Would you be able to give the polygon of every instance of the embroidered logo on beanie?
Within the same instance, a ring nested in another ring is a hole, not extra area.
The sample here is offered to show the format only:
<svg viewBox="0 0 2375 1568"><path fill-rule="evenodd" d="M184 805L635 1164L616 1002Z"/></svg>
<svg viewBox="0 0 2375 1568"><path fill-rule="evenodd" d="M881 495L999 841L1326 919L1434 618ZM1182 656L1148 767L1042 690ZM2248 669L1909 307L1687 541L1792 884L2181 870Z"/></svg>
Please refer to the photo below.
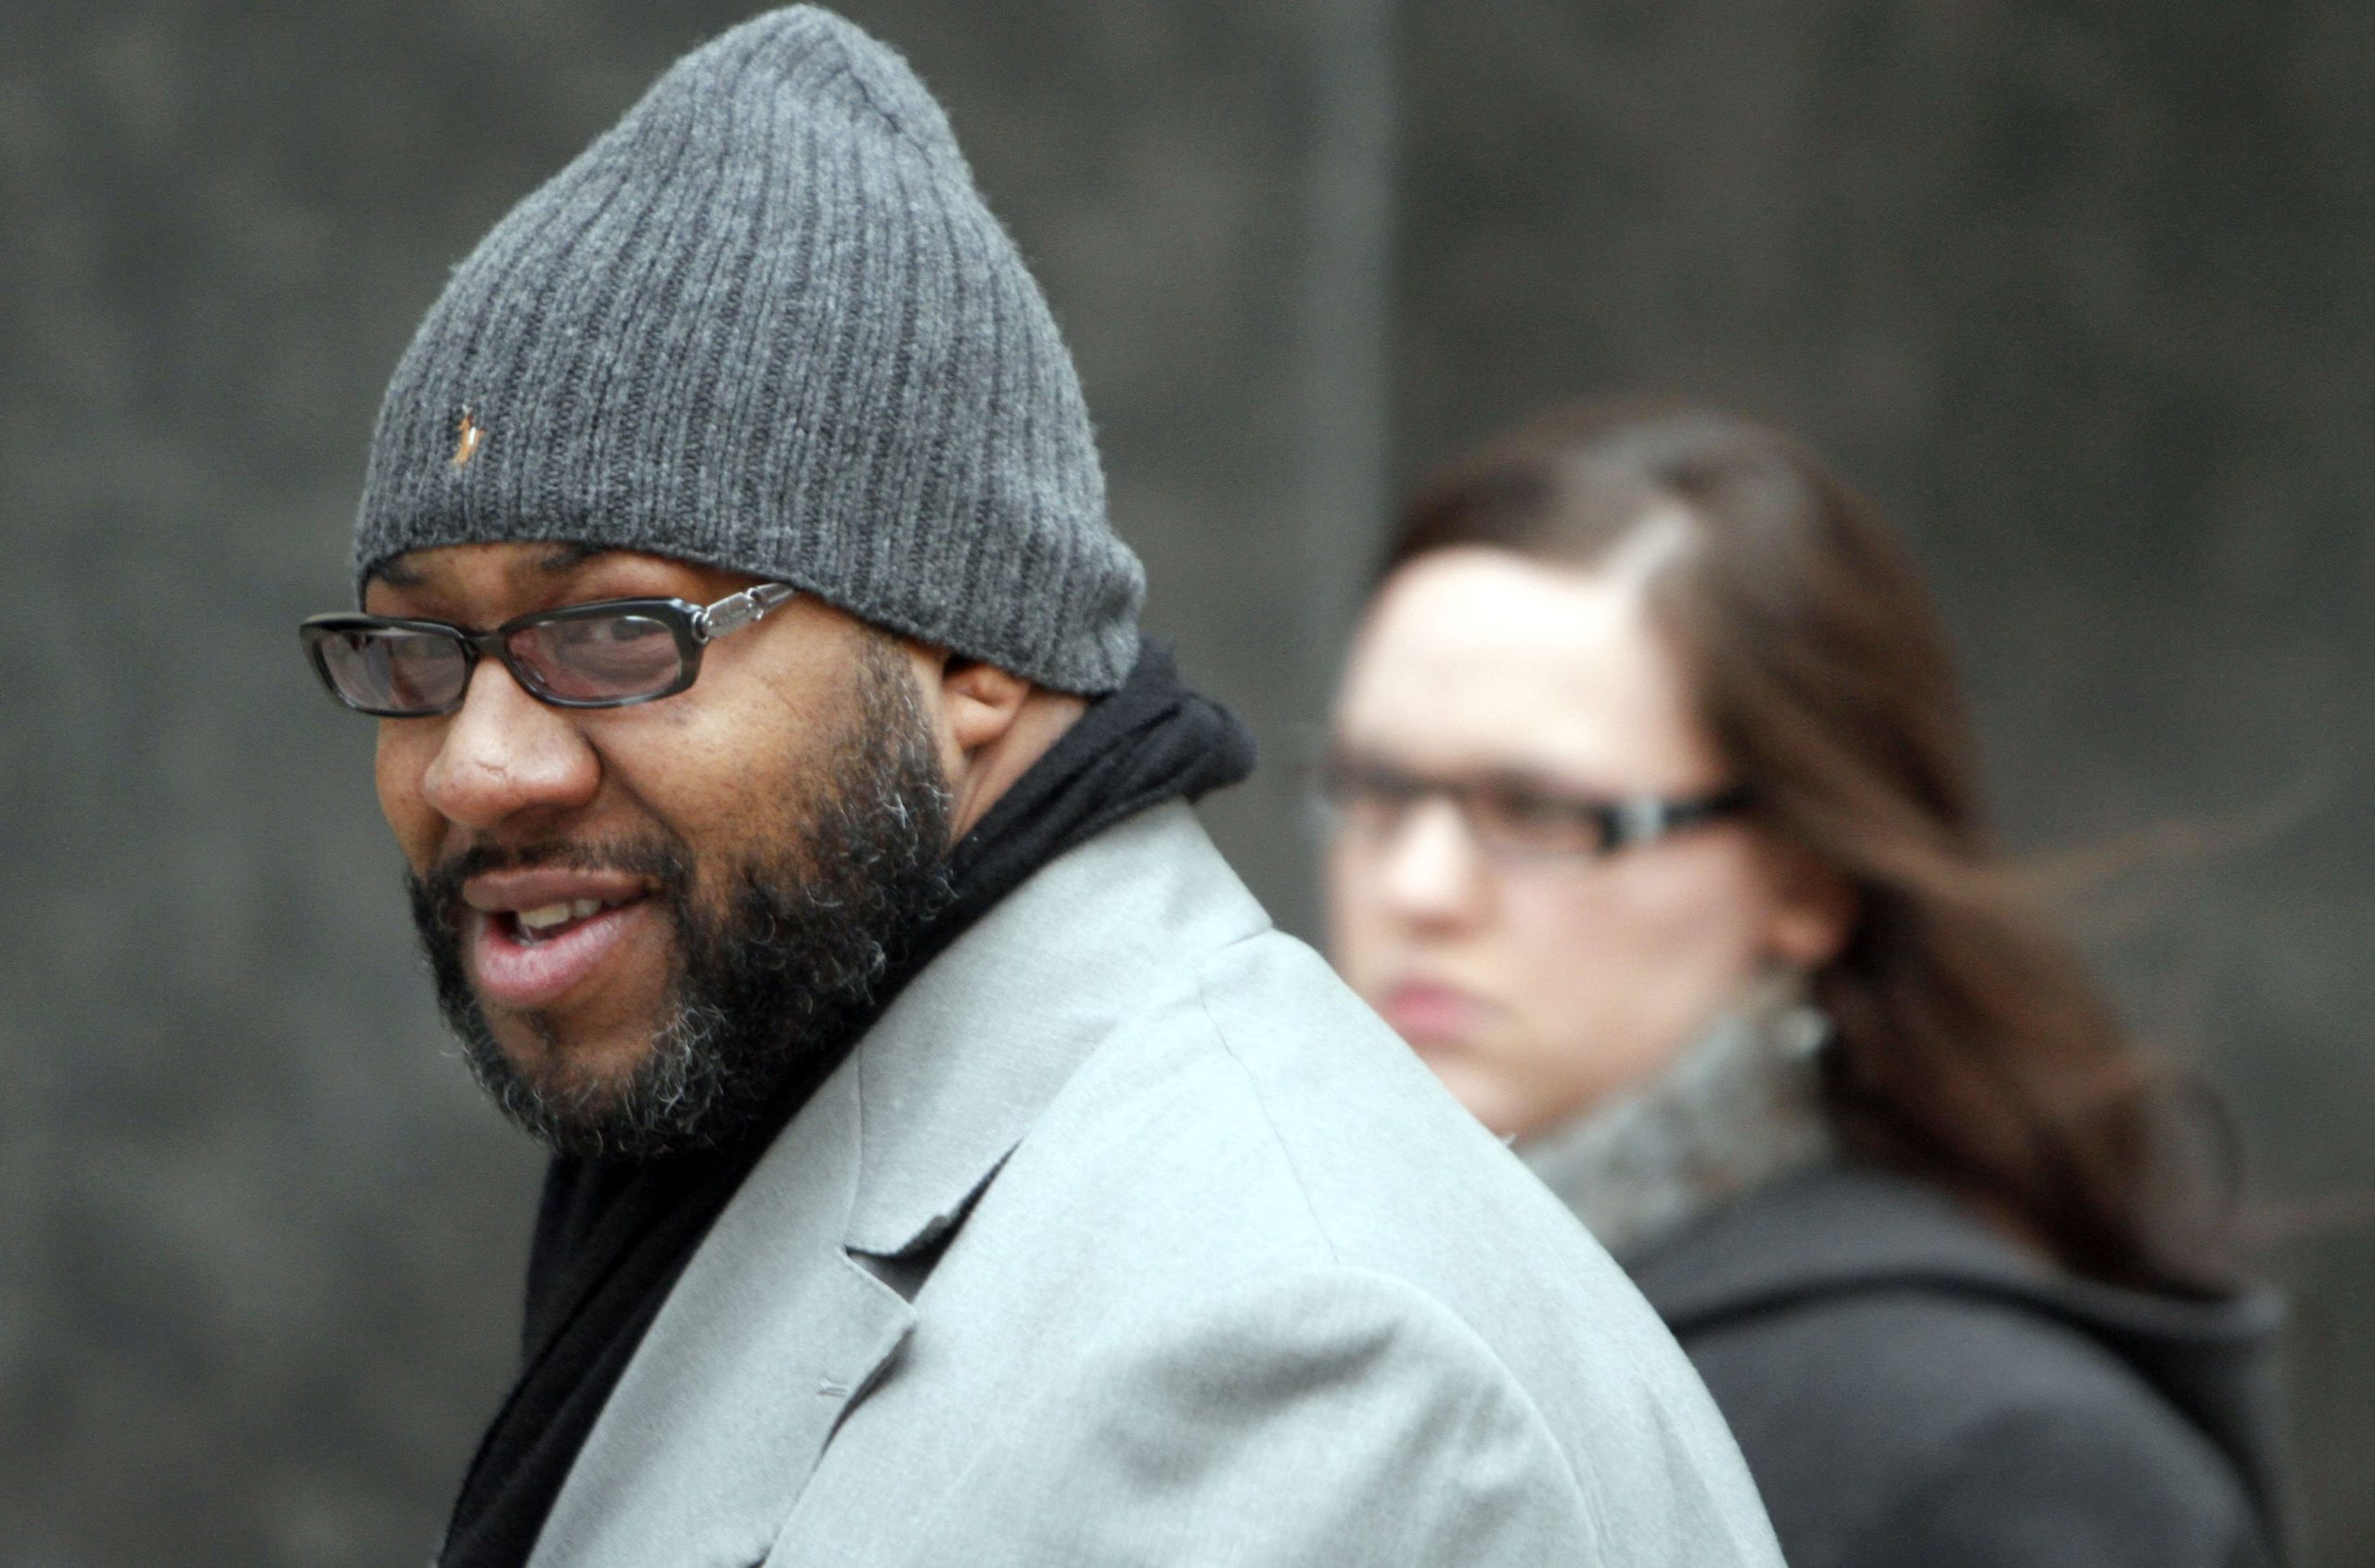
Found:
<svg viewBox="0 0 2375 1568"><path fill-rule="evenodd" d="M472 411L465 405L459 419L454 450L449 460L451 467L457 469L466 466L476 454L483 437L483 430L478 423Z"/></svg>

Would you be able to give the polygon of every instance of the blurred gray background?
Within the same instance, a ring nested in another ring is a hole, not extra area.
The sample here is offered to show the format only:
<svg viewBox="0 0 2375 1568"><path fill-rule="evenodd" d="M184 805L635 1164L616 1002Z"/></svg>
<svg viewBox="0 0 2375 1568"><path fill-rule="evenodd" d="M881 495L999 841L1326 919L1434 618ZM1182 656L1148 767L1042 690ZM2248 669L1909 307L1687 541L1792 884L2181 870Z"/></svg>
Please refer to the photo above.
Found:
<svg viewBox="0 0 2375 1568"><path fill-rule="evenodd" d="M1315 912L1296 784L1388 499L1430 463L1548 398L1630 387L1701 393L1800 429L1878 495L1917 541L1960 639L2009 838L2025 848L2097 843L2173 821L2215 839L2085 928L2138 1023L2202 1060L2232 1094L2252 1159L2262 1265L2294 1293L2292 1392L2319 1562L2375 1564L2375 7L2358 0L852 0L933 83L1070 332L1102 429L1118 523L1149 562L1153 622L1262 734L1266 769L1207 813L1256 890L1306 933ZM536 1160L478 1103L436 1029L367 780L370 726L334 711L300 667L293 622L345 602L345 535L379 386L444 274L495 217L614 118L674 56L745 13L730 4L0 0L0 866L11 885L0 967L0 1564L369 1564L421 1562L507 1369Z"/></svg>

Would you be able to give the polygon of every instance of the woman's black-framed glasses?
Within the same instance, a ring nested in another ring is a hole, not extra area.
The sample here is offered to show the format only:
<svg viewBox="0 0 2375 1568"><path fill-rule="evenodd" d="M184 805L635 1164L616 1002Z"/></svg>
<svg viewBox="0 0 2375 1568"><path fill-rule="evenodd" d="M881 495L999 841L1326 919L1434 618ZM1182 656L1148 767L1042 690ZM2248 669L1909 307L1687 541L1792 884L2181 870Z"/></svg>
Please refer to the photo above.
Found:
<svg viewBox="0 0 2375 1568"><path fill-rule="evenodd" d="M476 631L443 622L349 613L317 615L302 623L301 634L310 662L334 698L353 711L378 717L436 717L460 709L479 658L494 657L527 692L546 704L572 709L617 708L654 700L683 691L695 681L706 644L758 622L798 594L797 588L780 583L757 585L702 607L678 598L623 598L576 604L515 617L491 631Z"/></svg>
<svg viewBox="0 0 2375 1568"><path fill-rule="evenodd" d="M1601 858L1701 824L1739 816L1750 805L1749 792L1740 787L1681 797L1637 796L1597 798L1554 792L1522 781L1488 776L1466 780L1429 778L1372 759L1334 755L1322 760L1316 772L1316 797L1334 831L1380 844L1394 834L1413 809L1434 798L1449 800L1480 852L1500 861L1572 861Z"/></svg>

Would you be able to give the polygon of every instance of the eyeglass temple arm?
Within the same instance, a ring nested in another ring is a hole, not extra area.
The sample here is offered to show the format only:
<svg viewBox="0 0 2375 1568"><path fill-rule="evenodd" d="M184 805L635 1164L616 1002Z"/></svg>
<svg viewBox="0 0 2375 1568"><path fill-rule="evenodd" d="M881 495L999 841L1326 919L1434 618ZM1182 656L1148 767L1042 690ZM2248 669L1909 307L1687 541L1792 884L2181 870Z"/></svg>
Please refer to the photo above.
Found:
<svg viewBox="0 0 2375 1568"><path fill-rule="evenodd" d="M762 584L706 606L695 619L696 638L704 643L763 620L767 613L797 596L799 589L785 584Z"/></svg>
<svg viewBox="0 0 2375 1568"><path fill-rule="evenodd" d="M1747 803L1747 791L1735 788L1707 796L1679 800L1643 798L1616 803L1609 808L1607 823L1611 848L1650 842L1699 822L1717 818L1741 810Z"/></svg>

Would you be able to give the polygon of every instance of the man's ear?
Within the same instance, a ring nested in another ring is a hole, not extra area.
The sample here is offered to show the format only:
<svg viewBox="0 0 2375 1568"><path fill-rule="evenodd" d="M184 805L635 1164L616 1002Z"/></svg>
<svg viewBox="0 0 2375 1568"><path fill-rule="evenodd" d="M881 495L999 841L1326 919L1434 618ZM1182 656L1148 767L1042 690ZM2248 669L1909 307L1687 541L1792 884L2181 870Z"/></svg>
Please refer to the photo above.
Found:
<svg viewBox="0 0 2375 1568"><path fill-rule="evenodd" d="M939 674L940 704L947 733L960 752L969 755L1003 739L1012 728L1034 686L1030 681L982 661L951 654L944 656Z"/></svg>
<svg viewBox="0 0 2375 1568"><path fill-rule="evenodd" d="M1076 722L1087 705L1084 698L1046 688L988 662L911 641L907 645L918 688L931 711L931 724L952 803L952 832L958 839Z"/></svg>

